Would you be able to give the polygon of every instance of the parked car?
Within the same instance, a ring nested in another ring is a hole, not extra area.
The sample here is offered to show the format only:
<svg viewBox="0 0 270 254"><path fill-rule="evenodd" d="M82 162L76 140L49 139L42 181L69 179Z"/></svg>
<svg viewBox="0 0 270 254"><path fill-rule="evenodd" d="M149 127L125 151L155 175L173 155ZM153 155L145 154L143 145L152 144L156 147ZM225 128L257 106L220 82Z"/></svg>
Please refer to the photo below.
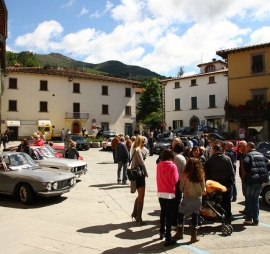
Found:
<svg viewBox="0 0 270 254"><path fill-rule="evenodd" d="M208 139L211 138L222 140L225 140L225 137L217 133L207 133Z"/></svg>
<svg viewBox="0 0 270 254"><path fill-rule="evenodd" d="M256 150L261 153L268 159L270 159L270 141L262 141L264 142L259 142L257 145Z"/></svg>
<svg viewBox="0 0 270 254"><path fill-rule="evenodd" d="M89 150L90 147L89 144L84 137L81 136L76 134L69 134L69 138L73 141L76 142L76 146L77 150Z"/></svg>
<svg viewBox="0 0 270 254"><path fill-rule="evenodd" d="M262 188L261 194L263 202L269 207L270 207L270 182L266 183L263 183ZM269 173L269 179L270 177L270 171Z"/></svg>
<svg viewBox="0 0 270 254"><path fill-rule="evenodd" d="M96 136L96 138L102 137L108 139L111 137L115 137L117 134L116 132L112 131L103 131L102 129L100 130L99 131Z"/></svg>
<svg viewBox="0 0 270 254"><path fill-rule="evenodd" d="M169 137L170 133L169 130L167 130L157 135L157 141L159 141L163 138L165 138Z"/></svg>
<svg viewBox="0 0 270 254"><path fill-rule="evenodd" d="M111 150L111 143L114 138L112 138L112 137L102 142L103 151L104 150Z"/></svg>
<svg viewBox="0 0 270 254"><path fill-rule="evenodd" d="M33 160L41 166L44 167L53 168L72 172L77 176L75 177L79 177L87 172L87 165L85 161L73 159L59 158L58 158L54 155L48 147L42 146L30 146L31 150L31 156Z"/></svg>
<svg viewBox="0 0 270 254"><path fill-rule="evenodd" d="M65 146L63 145L59 145L61 144L54 143L53 146L47 146L55 155L56 157L60 158L64 158L65 148ZM78 160L83 160L83 157L80 155L78 158Z"/></svg>
<svg viewBox="0 0 270 254"><path fill-rule="evenodd" d="M21 152L5 152L0 154L7 167L7 171L5 171L3 167L0 167L0 193L8 195L18 196L23 204L27 205L31 203L35 195L46 197L53 197L60 196L65 193L70 191L70 189L76 185L76 178L73 173L55 169L50 168L40 167L28 154Z"/></svg>
<svg viewBox="0 0 270 254"><path fill-rule="evenodd" d="M153 153L159 154L161 153L163 149L167 148L171 148L172 140L174 139L168 138L162 138L161 140L154 143L153 149Z"/></svg>
<svg viewBox="0 0 270 254"><path fill-rule="evenodd" d="M185 137L192 137L197 134L195 133L197 133L195 129L191 127L180 127L178 128L173 131L174 135L174 136Z"/></svg>

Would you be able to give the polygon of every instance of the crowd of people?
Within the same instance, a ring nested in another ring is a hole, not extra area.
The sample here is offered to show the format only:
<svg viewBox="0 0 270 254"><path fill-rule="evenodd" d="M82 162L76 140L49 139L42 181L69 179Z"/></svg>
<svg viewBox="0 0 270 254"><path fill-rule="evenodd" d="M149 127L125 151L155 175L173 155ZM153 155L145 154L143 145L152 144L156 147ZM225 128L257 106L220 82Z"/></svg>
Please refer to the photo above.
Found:
<svg viewBox="0 0 270 254"><path fill-rule="evenodd" d="M206 134L199 138L195 137L197 144L187 137L186 141L176 137L172 140L172 149L164 149L157 160L157 171L156 176L158 201L160 205L160 230L159 228L160 239L165 238L164 246L175 244L178 240L183 239L185 219L188 214L191 219L191 243L199 241L197 229L198 229L198 222L203 196L207 194L206 189L206 180L212 180L225 187L226 191L222 193L221 205L225 211L225 217L226 223L231 224L232 217L231 206L231 202L237 201L237 189L235 184L237 155L232 142L219 141L211 138L208 140ZM130 169L141 165L145 176L142 180L130 181L131 188L135 184L138 195L135 200L134 207L131 217L140 225L144 225L145 223L142 218L142 212L144 203L145 187L145 179L148 175L145 162L145 158L147 151L150 157L153 153L150 148L154 142L154 133L148 133L147 137L138 135L129 138L129 136L117 135L112 141L113 158L114 162L118 164L117 173L117 184L127 184L127 171L130 163ZM257 226L259 222L259 197L262 187L262 183L268 180L269 161L263 155L255 150L255 145L251 142L241 141L239 144L240 160L239 173L242 183L242 191L245 198L245 209L238 212L244 213L244 224ZM175 235L171 235L172 230L176 231Z"/></svg>

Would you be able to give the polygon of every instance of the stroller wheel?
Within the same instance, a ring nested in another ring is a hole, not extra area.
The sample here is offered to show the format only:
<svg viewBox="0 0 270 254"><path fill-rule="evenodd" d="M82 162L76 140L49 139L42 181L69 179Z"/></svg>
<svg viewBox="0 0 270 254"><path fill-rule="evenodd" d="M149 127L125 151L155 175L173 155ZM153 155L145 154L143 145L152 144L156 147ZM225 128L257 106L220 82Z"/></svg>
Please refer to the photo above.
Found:
<svg viewBox="0 0 270 254"><path fill-rule="evenodd" d="M203 225L204 221L204 217L203 219L200 215L199 217L199 221L198 222L199 226Z"/></svg>
<svg viewBox="0 0 270 254"><path fill-rule="evenodd" d="M229 230L228 234L231 235L233 233L233 229L232 225L228 224L225 226L227 226Z"/></svg>
<svg viewBox="0 0 270 254"><path fill-rule="evenodd" d="M229 230L230 230L228 226L226 225L222 225L221 231L222 233L222 235L227 236L229 235Z"/></svg>

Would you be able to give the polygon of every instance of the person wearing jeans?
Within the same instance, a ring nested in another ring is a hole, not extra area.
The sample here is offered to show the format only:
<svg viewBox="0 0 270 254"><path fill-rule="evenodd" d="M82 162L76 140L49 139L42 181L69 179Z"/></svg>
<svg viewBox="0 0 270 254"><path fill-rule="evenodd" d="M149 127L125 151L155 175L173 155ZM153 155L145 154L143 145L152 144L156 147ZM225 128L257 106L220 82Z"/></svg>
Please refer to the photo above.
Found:
<svg viewBox="0 0 270 254"><path fill-rule="evenodd" d="M124 137L120 137L120 143L117 144L115 148L115 157L116 161L118 164L117 177L117 181L119 185L121 182L121 171L123 167L122 178L122 184L126 184L127 182L127 169L129 161L129 153L126 146Z"/></svg>
<svg viewBox="0 0 270 254"><path fill-rule="evenodd" d="M176 166L173 161L174 161L174 155L172 150L168 149L163 149L161 156L161 161L157 165L156 182L157 180L157 194L161 210L160 215L160 240L162 240L165 234L165 239L164 246L174 245L177 241L171 238L171 230L173 215L173 210L175 199L175 191L176 187L175 186L179 178L178 170ZM165 223L166 225L166 234L165 231Z"/></svg>
<svg viewBox="0 0 270 254"><path fill-rule="evenodd" d="M262 184L264 181L264 176L268 177L268 172L267 167L268 159L264 155L260 153L255 150L255 144L252 142L248 142L246 148L246 155L243 162L244 168L246 175L245 179L246 191L245 203L246 207L246 218L243 224L253 225L257 226L259 222L259 196L262 189Z"/></svg>

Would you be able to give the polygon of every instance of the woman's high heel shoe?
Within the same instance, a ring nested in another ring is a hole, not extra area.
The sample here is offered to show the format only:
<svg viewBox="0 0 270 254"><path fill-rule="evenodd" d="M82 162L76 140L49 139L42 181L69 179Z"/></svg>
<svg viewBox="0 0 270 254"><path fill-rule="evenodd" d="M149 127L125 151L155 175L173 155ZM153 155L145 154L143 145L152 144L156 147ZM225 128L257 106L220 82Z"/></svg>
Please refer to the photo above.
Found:
<svg viewBox="0 0 270 254"><path fill-rule="evenodd" d="M135 215L133 214L131 214L132 221L133 223L133 218L135 222L138 222Z"/></svg>

